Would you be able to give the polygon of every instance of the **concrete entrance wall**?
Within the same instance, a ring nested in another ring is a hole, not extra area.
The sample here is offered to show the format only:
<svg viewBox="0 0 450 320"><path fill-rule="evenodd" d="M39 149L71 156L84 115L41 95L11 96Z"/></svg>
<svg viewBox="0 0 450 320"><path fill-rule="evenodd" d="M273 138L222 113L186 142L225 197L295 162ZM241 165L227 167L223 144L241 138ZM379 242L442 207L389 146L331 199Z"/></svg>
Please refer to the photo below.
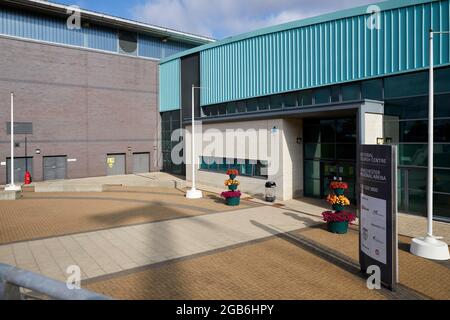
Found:
<svg viewBox="0 0 450 320"><path fill-rule="evenodd" d="M200 131L204 133L209 129L213 129L227 137L226 130L241 130L245 132L250 129L256 131L257 136L267 134L267 141L273 141L268 148L270 157L256 158L251 149L258 143L254 141L245 142L243 138L237 142L245 144L245 148L227 148L224 142L223 150L214 153L207 147L208 141L200 142L200 138L196 137L196 155L198 160L201 156L207 156L242 159L269 161L268 178L238 176L241 183L239 189L247 193L262 196L265 192L265 182L274 180L277 184L277 198L284 200L291 199L295 196L303 196L303 155L302 134L302 119L271 119L265 120L212 124L203 124ZM225 174L198 169L201 165L195 163L197 182L225 189L224 182L227 178ZM191 143L190 137L186 138L186 158L191 159L190 149ZM192 181L191 164L186 164L186 177L187 181ZM189 133L191 129L189 125L186 129Z"/></svg>

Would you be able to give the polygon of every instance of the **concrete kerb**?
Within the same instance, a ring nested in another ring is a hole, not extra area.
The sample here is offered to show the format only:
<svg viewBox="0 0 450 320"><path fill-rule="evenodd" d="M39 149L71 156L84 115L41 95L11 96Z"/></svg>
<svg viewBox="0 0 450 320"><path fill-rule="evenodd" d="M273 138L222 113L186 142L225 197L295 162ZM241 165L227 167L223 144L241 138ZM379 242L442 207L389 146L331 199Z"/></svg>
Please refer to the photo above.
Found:
<svg viewBox="0 0 450 320"><path fill-rule="evenodd" d="M7 201L16 200L20 198L21 196L21 192L19 191L0 191L0 201Z"/></svg>

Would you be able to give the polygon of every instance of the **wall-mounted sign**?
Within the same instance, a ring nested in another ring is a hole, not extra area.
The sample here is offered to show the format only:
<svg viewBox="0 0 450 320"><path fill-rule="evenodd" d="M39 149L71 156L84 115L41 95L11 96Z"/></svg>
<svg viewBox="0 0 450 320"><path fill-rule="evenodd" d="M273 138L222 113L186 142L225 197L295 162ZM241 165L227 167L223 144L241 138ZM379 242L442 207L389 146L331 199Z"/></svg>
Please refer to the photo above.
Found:
<svg viewBox="0 0 450 320"><path fill-rule="evenodd" d="M398 247L396 217L397 210L396 189L396 147L388 145L362 145L360 151L360 248L360 263L362 271L365 272L371 266L379 266L381 273L381 282L391 289L394 289L397 282L397 272L398 268L397 253Z"/></svg>
<svg viewBox="0 0 450 320"><path fill-rule="evenodd" d="M0 162L1 167L2 166L6 166L6 162Z"/></svg>
<svg viewBox="0 0 450 320"><path fill-rule="evenodd" d="M108 157L107 160L107 165L110 167L108 168L113 168L115 163L115 158L113 157Z"/></svg>
<svg viewBox="0 0 450 320"><path fill-rule="evenodd" d="M17 134L33 134L33 126L31 122L14 122L14 133ZM8 136L11 132L11 122L7 122L7 131L6 129Z"/></svg>
<svg viewBox="0 0 450 320"><path fill-rule="evenodd" d="M67 159L67 162L75 162L78 160L76 159L69 159L71 158Z"/></svg>

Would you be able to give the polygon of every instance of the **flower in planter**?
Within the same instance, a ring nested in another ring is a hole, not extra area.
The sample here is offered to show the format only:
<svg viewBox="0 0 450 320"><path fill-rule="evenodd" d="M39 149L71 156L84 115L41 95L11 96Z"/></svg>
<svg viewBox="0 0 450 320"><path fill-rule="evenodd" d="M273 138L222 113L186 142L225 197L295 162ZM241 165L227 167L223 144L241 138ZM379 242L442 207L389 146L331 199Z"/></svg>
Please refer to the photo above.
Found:
<svg viewBox="0 0 450 320"><path fill-rule="evenodd" d="M241 196L241 192L239 191L226 191L221 193L221 196L227 199L228 198L242 197Z"/></svg>
<svg viewBox="0 0 450 320"><path fill-rule="evenodd" d="M326 201L332 205L339 205L346 206L350 205L350 202L348 198L343 195L339 195L339 196L333 194L329 194Z"/></svg>
<svg viewBox="0 0 450 320"><path fill-rule="evenodd" d="M237 180L235 180L229 179L225 181L225 186L236 185L236 186L240 185L240 182Z"/></svg>
<svg viewBox="0 0 450 320"><path fill-rule="evenodd" d="M348 189L348 184L344 182L336 181L334 181L330 183L330 188L334 190L337 189L344 189L344 190Z"/></svg>
<svg viewBox="0 0 450 320"><path fill-rule="evenodd" d="M239 175L239 171L235 169L228 169L226 172L227 175L232 175L237 176Z"/></svg>
<svg viewBox="0 0 450 320"><path fill-rule="evenodd" d="M352 213L344 211L336 212L331 211L327 211L322 213L323 219L326 222L348 222L350 223L356 220L356 215Z"/></svg>

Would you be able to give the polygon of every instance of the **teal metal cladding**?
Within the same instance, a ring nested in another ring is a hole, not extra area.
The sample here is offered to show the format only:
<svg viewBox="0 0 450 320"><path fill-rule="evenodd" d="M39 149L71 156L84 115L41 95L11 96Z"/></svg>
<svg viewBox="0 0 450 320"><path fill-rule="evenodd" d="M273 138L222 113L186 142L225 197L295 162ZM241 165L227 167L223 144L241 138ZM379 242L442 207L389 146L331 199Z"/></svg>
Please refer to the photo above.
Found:
<svg viewBox="0 0 450 320"><path fill-rule="evenodd" d="M201 66L201 85L208 89L202 91L201 106L309 88L415 70L427 67L429 63L429 31L431 26L435 30L449 30L449 0L429 2L423 1L418 4L381 11L380 30L367 28L368 14L349 17L261 35L219 45L214 45L200 52ZM445 65L450 63L449 35L435 36L435 65Z"/></svg>
<svg viewBox="0 0 450 320"><path fill-rule="evenodd" d="M160 112L164 112L169 111L180 109L181 103L180 83L181 79L181 59L176 59L160 65L159 79L160 83L159 102L160 108Z"/></svg>

